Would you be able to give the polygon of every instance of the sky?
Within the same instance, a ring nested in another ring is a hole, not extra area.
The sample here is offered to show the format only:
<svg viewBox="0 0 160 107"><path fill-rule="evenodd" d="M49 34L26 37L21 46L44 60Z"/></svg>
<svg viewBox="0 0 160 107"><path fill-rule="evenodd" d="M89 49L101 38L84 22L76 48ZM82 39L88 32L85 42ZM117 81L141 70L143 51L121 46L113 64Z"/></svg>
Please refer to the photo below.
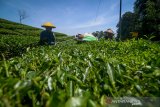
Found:
<svg viewBox="0 0 160 107"><path fill-rule="evenodd" d="M1 18L16 22L19 22L19 17L18 12L19 10L23 10L25 11L27 16L28 16L26 19L22 20L22 23L28 25L35 27L41 28L41 25L46 22L50 22L54 24L56 27L53 31L64 33L70 35L75 35L79 33L91 33L97 31L104 31L110 28L116 33L117 28L116 27L117 24L119 20L119 1L121 0L0 0L0 18ZM122 14L123 14L128 11L133 11L133 8L135 0L122 0Z"/></svg>

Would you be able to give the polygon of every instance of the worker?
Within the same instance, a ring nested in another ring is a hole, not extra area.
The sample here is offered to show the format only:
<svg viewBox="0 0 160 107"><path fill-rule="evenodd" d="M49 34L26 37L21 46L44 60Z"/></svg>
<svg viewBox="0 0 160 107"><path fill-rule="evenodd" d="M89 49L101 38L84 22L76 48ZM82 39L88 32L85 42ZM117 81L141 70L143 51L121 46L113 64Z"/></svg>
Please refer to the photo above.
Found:
<svg viewBox="0 0 160 107"><path fill-rule="evenodd" d="M52 28L56 28L52 23L48 22L45 23L41 26L43 27L47 30L42 31L40 34L40 45L46 45L44 44L51 45L55 45L55 35L52 31Z"/></svg>
<svg viewBox="0 0 160 107"><path fill-rule="evenodd" d="M94 41L98 41L98 39L96 37L89 33L84 33L86 34L80 34L76 35L75 40L79 41L80 42Z"/></svg>
<svg viewBox="0 0 160 107"><path fill-rule="evenodd" d="M107 39L113 39L114 34L113 30L109 28L109 30L108 28L105 32L104 30L104 38Z"/></svg>

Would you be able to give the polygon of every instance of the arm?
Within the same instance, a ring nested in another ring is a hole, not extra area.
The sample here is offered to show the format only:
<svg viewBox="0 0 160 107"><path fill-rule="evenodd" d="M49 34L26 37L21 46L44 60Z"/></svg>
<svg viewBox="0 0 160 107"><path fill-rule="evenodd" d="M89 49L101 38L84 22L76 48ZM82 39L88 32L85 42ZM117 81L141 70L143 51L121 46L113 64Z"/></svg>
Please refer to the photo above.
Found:
<svg viewBox="0 0 160 107"><path fill-rule="evenodd" d="M53 39L54 45L56 42L56 40L54 32L53 34Z"/></svg>
<svg viewBox="0 0 160 107"><path fill-rule="evenodd" d="M48 40L48 44L51 45L55 45L56 39L55 38L55 34L52 32L51 32Z"/></svg>

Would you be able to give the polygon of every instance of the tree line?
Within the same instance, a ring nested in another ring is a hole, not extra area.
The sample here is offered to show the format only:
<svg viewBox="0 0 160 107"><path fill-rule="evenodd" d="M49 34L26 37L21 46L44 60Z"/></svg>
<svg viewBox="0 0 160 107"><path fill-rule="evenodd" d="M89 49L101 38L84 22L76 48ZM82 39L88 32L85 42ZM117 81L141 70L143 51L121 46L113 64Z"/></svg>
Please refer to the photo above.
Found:
<svg viewBox="0 0 160 107"><path fill-rule="evenodd" d="M117 39L125 40L131 38L132 38L132 36L131 32L137 32L138 34L137 38L152 38L152 40L160 40L160 0L136 0L134 4L134 11L132 12L127 12L122 15L121 24L121 38L120 36L120 32L119 23L118 21L117 28L118 28L117 33Z"/></svg>

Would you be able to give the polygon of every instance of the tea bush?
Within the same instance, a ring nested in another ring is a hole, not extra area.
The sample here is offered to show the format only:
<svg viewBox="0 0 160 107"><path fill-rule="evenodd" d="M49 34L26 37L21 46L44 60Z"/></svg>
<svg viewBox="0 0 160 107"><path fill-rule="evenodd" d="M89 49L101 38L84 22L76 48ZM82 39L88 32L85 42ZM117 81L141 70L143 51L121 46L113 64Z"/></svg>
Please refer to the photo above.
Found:
<svg viewBox="0 0 160 107"><path fill-rule="evenodd" d="M58 43L56 46L41 46L37 48L27 48L27 52L20 57L10 58L12 59L0 61L0 102L0 106L41 106L50 107L54 106L59 107L68 107L79 106L84 107L88 106L92 107L105 106L106 104L106 97L120 97L124 96L143 97L156 97L160 96L160 80L159 82L160 74L160 44L141 39L139 40L132 40L123 42L109 41L102 40L98 42L88 42L82 44L78 44L72 40L65 42Z"/></svg>

